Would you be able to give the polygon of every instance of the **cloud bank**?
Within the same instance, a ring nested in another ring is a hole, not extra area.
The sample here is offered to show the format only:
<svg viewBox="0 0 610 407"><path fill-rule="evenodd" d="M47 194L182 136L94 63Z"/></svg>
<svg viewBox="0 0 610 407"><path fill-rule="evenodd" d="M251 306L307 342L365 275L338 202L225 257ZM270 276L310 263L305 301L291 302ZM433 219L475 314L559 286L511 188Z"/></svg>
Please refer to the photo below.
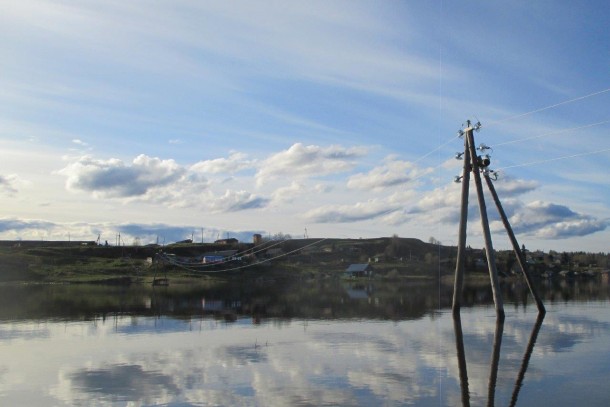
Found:
<svg viewBox="0 0 610 407"><path fill-rule="evenodd" d="M66 178L67 191L90 194L94 199L115 201L124 205L146 204L170 209L189 208L202 211L202 215L248 213L254 223L262 210L266 216L281 212L306 224L332 225L357 223L420 228L424 230L441 225L454 229L459 221L460 186L449 182L433 188L434 169L390 156L369 168L372 148L364 146L310 145L296 143L287 148L261 157L251 157L239 151L232 151L225 157L212 158L189 164L181 164L174 160L138 155L129 163L116 158L100 159L88 155L74 160L56 173ZM528 195L538 192L541 187L538 182L507 177L494 182L514 231L518 234L543 239L563 239L590 235L607 229L608 221L574 211L565 205L545 201L528 199ZM27 221L5 220L1 232L16 234L54 226ZM492 230L499 232L503 229L491 198L487 195L488 209ZM479 217L474 186L470 190L469 220L476 222ZM1 185L10 192L14 190L9 179L3 176ZM86 234L96 233L91 229Z"/></svg>

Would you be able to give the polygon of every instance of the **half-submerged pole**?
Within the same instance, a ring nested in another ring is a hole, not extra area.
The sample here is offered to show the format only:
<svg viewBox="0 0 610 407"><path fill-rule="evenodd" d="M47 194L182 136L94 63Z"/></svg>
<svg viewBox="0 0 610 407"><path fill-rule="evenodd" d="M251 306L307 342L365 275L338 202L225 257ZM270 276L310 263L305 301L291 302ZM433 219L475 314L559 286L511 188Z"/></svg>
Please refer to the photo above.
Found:
<svg viewBox="0 0 610 407"><path fill-rule="evenodd" d="M480 214L482 228L483 230L488 268L491 281L492 291L497 316L504 319L504 312L502 295L500 291L494 251L491 236L487 214L480 173L480 168L476 152L472 127L470 125L466 130L466 136L470 153L473 173L476 187Z"/></svg>
<svg viewBox="0 0 610 407"><path fill-rule="evenodd" d="M536 302L539 313L544 314L546 311L541 299L536 290L526 264L524 255L520 249L517 241L505 212L502 206L492 181L488 173L484 173L484 177L487 185L491 193L511 243L519 265L523 274L524 274L529 289Z"/></svg>
<svg viewBox="0 0 610 407"><path fill-rule="evenodd" d="M467 222L468 208L469 186L471 166L470 159L470 152L468 148L468 143L466 138L464 138L464 152L463 156L464 164L461 180L462 184L461 199L461 208L457 254L452 308L454 314L459 313L462 300L463 283L465 260Z"/></svg>
<svg viewBox="0 0 610 407"><path fill-rule="evenodd" d="M482 229L485 243L485 250L496 312L499 319L504 320L503 300L499 285L499 281L486 206L481 179L481 173L483 173L488 187L492 195L512 245L521 269L525 277L530 290L535 300L540 314L544 314L546 311L533 283L531 276L528 272L525 261L524 255L521 251L489 175L491 171L487 169L490 163L489 156L477 156L473 132L480 129L480 122L473 126L468 119L465 130L460 132L460 136L464 136L464 153L458 153L455 158L464 158L463 172L461 177L456 177L456 182L462 181L461 208L454 288L454 293L452 307L454 315L458 314L461 306L463 281L464 276L468 201L470 172L473 173L476 189ZM483 144L477 149L485 150L490 148Z"/></svg>

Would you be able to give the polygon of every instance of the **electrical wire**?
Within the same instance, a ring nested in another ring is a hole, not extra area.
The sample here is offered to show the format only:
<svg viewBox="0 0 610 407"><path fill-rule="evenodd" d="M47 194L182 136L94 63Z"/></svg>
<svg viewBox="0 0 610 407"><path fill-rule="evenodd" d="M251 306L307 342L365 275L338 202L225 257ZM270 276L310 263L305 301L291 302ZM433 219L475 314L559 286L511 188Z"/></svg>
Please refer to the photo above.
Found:
<svg viewBox="0 0 610 407"><path fill-rule="evenodd" d="M610 92L610 88L609 88L586 95L560 102L552 105L537 109L527 112L515 115L502 119L490 122L484 126L487 128L502 122L514 119L523 117L540 112L564 105L570 103L578 101L605 93Z"/></svg>
<svg viewBox="0 0 610 407"><path fill-rule="evenodd" d="M227 263L233 261L230 259L236 257L248 254L255 254L260 252L264 250L267 250L283 243L288 239L277 241L273 244L265 246L266 242L260 245L256 246L256 250L252 251L252 249L247 249L241 252L234 253L230 258L226 258L222 261L210 263L203 263L198 265L197 268L199 269L216 266ZM173 260L173 264L178 264L189 265L193 263L179 261L178 259Z"/></svg>
<svg viewBox="0 0 610 407"><path fill-rule="evenodd" d="M494 144L494 147L498 147L501 146L515 143L553 135L574 131L597 126L605 124L610 123L610 120L606 120L601 122L589 124L581 126L556 131L534 136L532 136L520 139L512 140L500 143Z"/></svg>
<svg viewBox="0 0 610 407"><path fill-rule="evenodd" d="M610 151L610 148L601 149L589 152L580 153L564 156L543 160L526 163L507 166L500 168L496 169L496 173L498 171L509 169L522 167L535 165L540 164L566 159L585 156L597 154Z"/></svg>
<svg viewBox="0 0 610 407"><path fill-rule="evenodd" d="M318 244L330 238L323 238L304 246L271 258L266 259L253 263L245 265L234 267L217 270L212 270L204 271L207 273L218 273L230 271L234 271L266 263L273 260L276 260ZM181 262L177 262L165 255L161 257L166 260L171 264L185 270L193 272L202 272L200 267L190 267ZM289 240L285 240L281 242L284 243Z"/></svg>
<svg viewBox="0 0 610 407"><path fill-rule="evenodd" d="M454 141L456 139L460 137L459 135L453 137L446 142L420 157L412 162L413 164L418 162L427 157L435 152L439 150L443 147Z"/></svg>

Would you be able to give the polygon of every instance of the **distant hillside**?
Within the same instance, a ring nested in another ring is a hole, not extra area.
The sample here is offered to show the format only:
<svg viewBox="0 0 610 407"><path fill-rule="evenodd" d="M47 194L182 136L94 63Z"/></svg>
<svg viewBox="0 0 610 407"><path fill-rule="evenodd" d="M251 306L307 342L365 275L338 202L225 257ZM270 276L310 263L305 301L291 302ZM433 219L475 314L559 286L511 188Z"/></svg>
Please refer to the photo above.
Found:
<svg viewBox="0 0 610 407"><path fill-rule="evenodd" d="M340 277L350 264L371 263L378 278L436 278L452 274L455 270L457 247L424 242L413 238L402 238L393 236L367 239L312 238L308 239L268 240L256 245L252 243L196 243L184 242L161 246L157 245L135 246L99 246L95 242L7 241L0 242L0 281L85 281L121 278L125 279L150 277L161 268L175 276L182 275L201 276L203 271L215 272L219 277L225 271L244 273L266 273L276 276L313 276ZM588 271L601 272L609 268L610 256L604 253L591 254L583 253L528 252L527 257L530 270L539 275L565 271ZM465 267L468 272L487 274L487 266L484 250L467 247L465 255ZM516 257L512 251L496 251L496 267L501 275L512 275L516 268ZM223 261L205 270L201 270L204 256L217 257L232 256L228 262Z"/></svg>

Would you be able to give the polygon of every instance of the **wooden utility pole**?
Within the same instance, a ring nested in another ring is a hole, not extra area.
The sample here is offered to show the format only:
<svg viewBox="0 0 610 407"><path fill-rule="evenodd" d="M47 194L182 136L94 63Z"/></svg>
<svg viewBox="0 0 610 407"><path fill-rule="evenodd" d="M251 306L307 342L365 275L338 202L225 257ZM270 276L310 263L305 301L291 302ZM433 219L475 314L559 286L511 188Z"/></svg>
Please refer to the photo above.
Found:
<svg viewBox="0 0 610 407"><path fill-rule="evenodd" d="M484 173L484 177L494 200L503 223L512 245L517 261L524 276L531 293L535 300L540 314L541 312L543 315L546 311L541 299L540 298L533 283L531 276L527 268L526 259L519 246L505 212L502 206L492 181L488 173Z"/></svg>
<svg viewBox="0 0 610 407"><path fill-rule="evenodd" d="M482 186L480 173L479 158L476 154L476 149L474 143L473 128L469 127L469 131L465 132L471 157L472 167L477 193L481 222L484 236L487 261L489 273L491 281L494 302L497 315L502 318L504 317L503 301L499 286L498 275L496 267L495 257L488 220L486 206Z"/></svg>
<svg viewBox="0 0 610 407"><path fill-rule="evenodd" d="M536 291L530 276L527 271L525 261L493 185L487 168L490 163L488 156L477 156L473 132L481 127L479 122L473 127L468 119L466 127L461 133L464 137L464 151L463 155L464 163L462 176L455 179L463 183L462 188L460 222L459 227L458 248L454 286L453 307L453 314L458 316L461 305L464 268L465 264L465 253L470 172L473 173L477 194L482 229L484 238L487 261L496 313L500 320L504 319L503 297L500 290L495 258L481 178L482 173L491 192L518 260L531 292L535 299L540 313L544 313L545 309ZM487 149L488 147L482 146L478 149ZM461 158L463 154L458 154L457 158Z"/></svg>
<svg viewBox="0 0 610 407"><path fill-rule="evenodd" d="M465 254L466 246L467 218L468 210L468 203L471 165L470 162L470 152L468 148L468 143L467 138L464 138L464 151L463 155L464 165L461 180L462 184L461 207L457 253L455 278L454 287L454 294L452 307L454 314L458 313L461 306L463 281L466 252Z"/></svg>

